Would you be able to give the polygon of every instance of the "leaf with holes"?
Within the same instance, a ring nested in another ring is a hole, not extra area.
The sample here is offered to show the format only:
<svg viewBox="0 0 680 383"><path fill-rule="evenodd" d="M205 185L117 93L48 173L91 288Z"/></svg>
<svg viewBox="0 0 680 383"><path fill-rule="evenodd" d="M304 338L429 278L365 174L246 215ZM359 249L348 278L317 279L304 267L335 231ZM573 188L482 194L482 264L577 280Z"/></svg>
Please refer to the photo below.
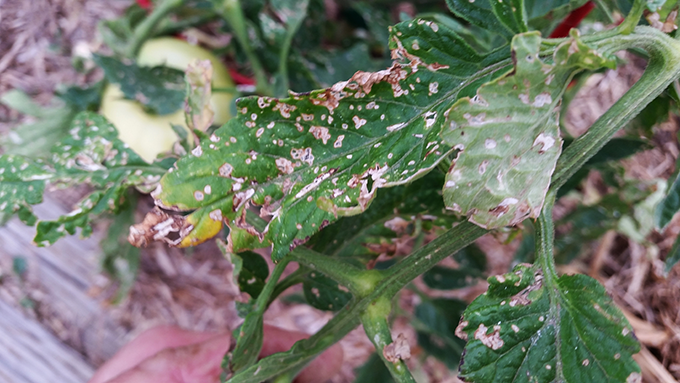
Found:
<svg viewBox="0 0 680 383"><path fill-rule="evenodd" d="M549 65L538 57L541 41L539 33L532 32L514 36L511 47L515 67L512 71L497 79L480 87L474 97L461 99L448 110L448 126L443 135L444 141L460 151L447 175L444 191L444 199L448 208L468 216L472 222L489 229L517 224L528 217L537 217L541 209L561 148L556 111L564 89L575 72L584 69L594 69L604 66L611 66L614 62L605 58L579 40L576 34L557 48Z"/></svg>
<svg viewBox="0 0 680 383"><path fill-rule="evenodd" d="M219 232L223 219L231 228L245 231L263 247L273 243L272 258L277 260L339 217L363 212L374 198L378 189L407 183L422 176L436 166L452 149L439 139L444 120L444 113L457 98L473 94L479 85L508 64L507 52L496 53L492 56L479 56L454 33L430 21L415 20L392 27L393 56L402 60L385 70L374 73L358 72L348 81L335 84L330 88L305 94L292 94L290 98L278 100L264 97L240 99L237 106L239 114L177 163L175 169L164 177L158 190L153 194L159 206L178 211L195 211L185 218L180 246L190 246L204 241ZM244 216L252 205L260 206L260 216L271 219L263 231L257 230ZM242 237L239 241L230 243L233 253L256 245Z"/></svg>
<svg viewBox="0 0 680 383"><path fill-rule="evenodd" d="M31 225L35 224L36 218L31 211L30 206L42 202L42 196L47 184L59 187L81 184L90 184L95 190L84 198L73 211L52 221L38 221L36 236L33 241L39 245L51 244L68 233L74 234L77 228L81 228L83 237L89 235L92 229L90 221L94 216L110 212L117 212L124 199L127 188L133 186L147 192L153 189L166 169L158 164L147 164L123 142L117 138L117 130L100 115L89 112L82 112L73 119L68 135L53 147L49 161L33 160L21 156L7 155L0 156L0 213L5 217L17 213L24 222Z"/></svg>
<svg viewBox="0 0 680 383"><path fill-rule="evenodd" d="M12 155L2 155L0 158L0 222L4 222L17 213L21 221L28 225L34 225L37 220L36 216L32 213L31 205L41 204L47 180L53 177L52 170L39 161L34 161L20 156Z"/></svg>
<svg viewBox="0 0 680 383"><path fill-rule="evenodd" d="M640 382L640 370L631 356L640 350L630 325L598 282L586 275L569 275L544 278L539 268L520 264L510 273L489 278L490 288L467 307L455 334L467 340L464 361L461 366L461 376L464 380L477 383L518 381L543 383L558 381L568 383L593 382Z"/></svg>
<svg viewBox="0 0 680 383"><path fill-rule="evenodd" d="M82 228L82 236L88 236L92 231L91 219L100 214L117 211L123 201L126 189L133 186L148 193L156 184L166 169L156 164L150 165L143 160L122 141L118 137L116 129L103 117L95 113L83 112L75 117L68 136L52 148L52 165L55 169L54 182L67 185L86 183L92 186L96 189L81 201L75 210L53 221L42 221L38 223L36 235L34 242L40 245L52 244L67 233L74 234L77 228Z"/></svg>
<svg viewBox="0 0 680 383"><path fill-rule="evenodd" d="M329 255L353 258L364 264L371 263L380 255L404 255L409 252L417 236L435 232L439 228L447 228L459 221L452 213L445 211L440 188L444 181L442 172L434 171L407 185L386 189L381 192L380 198L373 202L365 212L359 215L342 218L328 229L318 233L307 243L313 250Z"/></svg>

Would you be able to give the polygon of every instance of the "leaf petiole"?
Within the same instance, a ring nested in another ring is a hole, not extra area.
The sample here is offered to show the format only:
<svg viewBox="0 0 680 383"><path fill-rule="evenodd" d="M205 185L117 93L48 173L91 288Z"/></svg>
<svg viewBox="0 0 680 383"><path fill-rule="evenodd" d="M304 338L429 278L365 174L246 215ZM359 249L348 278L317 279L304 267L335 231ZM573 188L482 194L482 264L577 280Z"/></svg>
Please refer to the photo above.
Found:
<svg viewBox="0 0 680 383"><path fill-rule="evenodd" d="M395 340L392 339L389 325L386 320L392 309L390 299L383 296L373 302L361 316L361 320L366 334L376 348L376 353L383 362L396 382L399 383L415 383L414 379L403 360L410 357L410 351L406 351L408 347L401 335Z"/></svg>

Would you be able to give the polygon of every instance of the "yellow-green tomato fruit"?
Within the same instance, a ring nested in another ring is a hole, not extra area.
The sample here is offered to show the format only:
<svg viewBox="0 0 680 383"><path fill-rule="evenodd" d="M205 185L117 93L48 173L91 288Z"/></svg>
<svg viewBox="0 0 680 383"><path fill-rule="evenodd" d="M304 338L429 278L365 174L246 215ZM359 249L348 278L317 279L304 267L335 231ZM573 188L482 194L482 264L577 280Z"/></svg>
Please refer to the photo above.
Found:
<svg viewBox="0 0 680 383"><path fill-rule="evenodd" d="M116 84L109 84L103 94L100 113L110 121L118 130L120 139L126 143L147 162L152 162L160 154L171 150L174 143L178 138L176 134L172 129L171 124L183 126L188 131L183 110L179 110L174 113L166 115L155 115L146 113L142 106L135 101L125 99L120 87ZM213 68L212 88L234 87L227 69L216 56L204 49L190 44L182 40L171 38L159 38L150 40L142 46L137 62L141 66L153 66L162 65L181 70L185 70L189 63L195 59L211 61ZM215 113L214 124L220 125L228 121L231 117L230 110L234 95L230 93L214 92L211 97L212 106Z"/></svg>
<svg viewBox="0 0 680 383"><path fill-rule="evenodd" d="M117 84L109 84L104 92L101 105L100 113L110 121L118 130L120 139L127 144L146 161L150 163L160 154L171 150L174 143L178 140L178 136L172 129L171 124L186 126L184 114L182 110L166 115L155 115L146 113L140 104L134 101L125 99L123 93Z"/></svg>
<svg viewBox="0 0 680 383"><path fill-rule="evenodd" d="M180 39L164 37L150 40L142 46L137 59L137 64L141 66L155 66L162 65L184 71L193 59L210 60L213 68L212 88L228 88L235 87L226 67L222 64L220 60L210 52L200 47L188 43ZM232 93L220 92L213 92L211 99L213 109L215 113L214 124L221 125L227 122L231 117L230 109L234 96Z"/></svg>

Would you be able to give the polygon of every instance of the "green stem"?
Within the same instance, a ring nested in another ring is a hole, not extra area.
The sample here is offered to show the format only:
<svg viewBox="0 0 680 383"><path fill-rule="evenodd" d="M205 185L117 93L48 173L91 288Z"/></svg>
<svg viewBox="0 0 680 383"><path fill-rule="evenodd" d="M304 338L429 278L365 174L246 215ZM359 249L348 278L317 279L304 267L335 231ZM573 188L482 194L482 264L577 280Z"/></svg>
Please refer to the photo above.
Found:
<svg viewBox="0 0 680 383"><path fill-rule="evenodd" d="M150 15L143 20L135 29L128 49L127 56L133 58L137 56L139 50L145 41L153 35L156 27L165 17L183 4L184 0L165 0L156 5Z"/></svg>
<svg viewBox="0 0 680 383"><path fill-rule="evenodd" d="M267 307L271 296L273 293L282 274L290 261L292 260L291 257L285 257L275 266L269 279L263 288L255 303L254 310L260 314L263 314Z"/></svg>
<svg viewBox="0 0 680 383"><path fill-rule="evenodd" d="M223 0L221 4L216 4L219 2L214 0L216 9L228 23L232 29L234 35L239 43L252 67L256 82L256 93L268 96L272 96L273 94L267 78L265 70L256 54L251 46L247 31L244 14L239 0Z"/></svg>
<svg viewBox="0 0 680 383"><path fill-rule="evenodd" d="M646 7L646 0L635 0L633 5L630 11L624 20L616 29L620 33L624 35L628 35L633 33L641 18Z"/></svg>
<svg viewBox="0 0 680 383"><path fill-rule="evenodd" d="M642 48L649 52L650 58L648 65L641 79L593 124L588 132L572 143L559 158L552 180L551 188L556 190L560 187L597 152L602 148L617 131L628 123L665 89L680 76L680 43L655 29L641 26L636 28L635 34L615 37L600 44L604 53L612 53L616 51L631 48Z"/></svg>
<svg viewBox="0 0 680 383"><path fill-rule="evenodd" d="M270 277L255 302L253 309L246 317L241 327L240 332L236 346L231 354L229 366L230 370L237 371L244 369L254 364L257 360L263 344L263 315L268 306L270 299L280 277L291 259L290 257L284 257L275 267Z"/></svg>
<svg viewBox="0 0 680 383"><path fill-rule="evenodd" d="M555 200L556 191L553 188L546 197L542 211L536 222L535 234L536 254L536 260L543 271L545 280L547 280L546 285L550 286L554 286L556 282L554 280L557 276L556 268L554 258L554 251L553 247L554 241L554 225L552 217L552 213Z"/></svg>
<svg viewBox="0 0 680 383"><path fill-rule="evenodd" d="M361 316L361 321L366 334L376 348L376 354L380 357L392 376L395 382L400 383L415 383L414 379L403 360L397 358L393 361L388 360L384 351L387 346L393 343L389 326L387 319L391 311L391 307L390 298L382 297L367 308L367 310Z"/></svg>
<svg viewBox="0 0 680 383"><path fill-rule="evenodd" d="M279 282L276 286L269 298L268 305L269 305L281 294L286 290L291 287L297 284L303 283L305 276L309 271L309 269L301 265L299 268Z"/></svg>
<svg viewBox="0 0 680 383"><path fill-rule="evenodd" d="M385 276L368 296L358 299L354 299L340 312L335 316L318 332L309 338L298 342L288 351L272 355L241 371L230 379L228 383L257 383L288 371L298 371L319 353L337 342L359 325L361 314L365 312L372 303L382 298L390 299L415 278L435 265L440 261L468 245L488 231L467 221L455 227L434 240L427 245L417 250L403 261L388 269Z"/></svg>
<svg viewBox="0 0 680 383"><path fill-rule="evenodd" d="M374 290L375 286L382 278L380 270L365 270L343 261L337 258L318 253L305 247L298 247L288 255L293 260L313 270L319 271L335 281L349 289L352 294L359 297L365 296Z"/></svg>

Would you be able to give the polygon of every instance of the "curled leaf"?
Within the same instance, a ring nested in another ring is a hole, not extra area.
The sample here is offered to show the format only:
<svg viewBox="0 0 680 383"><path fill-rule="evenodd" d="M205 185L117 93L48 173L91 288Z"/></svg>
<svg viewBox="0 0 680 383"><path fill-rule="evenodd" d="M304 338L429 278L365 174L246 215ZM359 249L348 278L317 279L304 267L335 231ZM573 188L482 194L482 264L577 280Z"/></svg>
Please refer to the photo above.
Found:
<svg viewBox="0 0 680 383"><path fill-rule="evenodd" d="M194 60L188 65L185 73L186 91L187 95L184 108L187 126L191 129L195 129L204 131L212 124L215 114L212 108L211 101L211 84L213 73L212 65L210 60Z"/></svg>
<svg viewBox="0 0 680 383"><path fill-rule="evenodd" d="M537 32L516 35L511 45L514 68L503 76L480 87L475 96L461 99L448 110L447 128L443 134L444 141L460 151L448 173L444 187L444 199L448 209L467 215L472 222L489 229L516 224L528 217L538 217L561 149L556 110L564 89L575 71L613 65L610 61L580 41L576 35L556 49L551 65L539 58L541 39Z"/></svg>

